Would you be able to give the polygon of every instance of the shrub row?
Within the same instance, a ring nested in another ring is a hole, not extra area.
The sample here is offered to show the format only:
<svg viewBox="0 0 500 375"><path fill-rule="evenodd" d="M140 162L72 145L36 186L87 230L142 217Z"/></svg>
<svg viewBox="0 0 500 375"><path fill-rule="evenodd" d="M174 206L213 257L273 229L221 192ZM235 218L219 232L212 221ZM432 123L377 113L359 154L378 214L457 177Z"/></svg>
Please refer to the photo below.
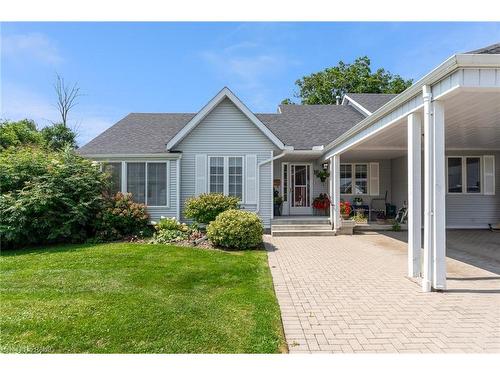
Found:
<svg viewBox="0 0 500 375"><path fill-rule="evenodd" d="M147 230L148 219L144 206L134 203L129 195L118 195L113 198L102 194L107 190L109 183L108 176L100 171L98 165L78 155L73 150L54 151L34 146L24 146L3 150L0 155L0 239L3 248L61 242L79 242L95 237L99 240L113 240L132 235L140 235Z"/></svg>

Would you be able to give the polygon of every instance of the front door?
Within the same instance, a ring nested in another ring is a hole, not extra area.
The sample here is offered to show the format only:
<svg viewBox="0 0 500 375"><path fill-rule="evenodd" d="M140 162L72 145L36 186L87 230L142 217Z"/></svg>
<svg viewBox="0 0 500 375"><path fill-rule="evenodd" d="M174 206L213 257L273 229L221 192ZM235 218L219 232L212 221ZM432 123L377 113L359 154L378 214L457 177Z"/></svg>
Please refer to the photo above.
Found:
<svg viewBox="0 0 500 375"><path fill-rule="evenodd" d="M311 196L311 180L312 168L311 164L301 163L290 163L290 215L312 215Z"/></svg>

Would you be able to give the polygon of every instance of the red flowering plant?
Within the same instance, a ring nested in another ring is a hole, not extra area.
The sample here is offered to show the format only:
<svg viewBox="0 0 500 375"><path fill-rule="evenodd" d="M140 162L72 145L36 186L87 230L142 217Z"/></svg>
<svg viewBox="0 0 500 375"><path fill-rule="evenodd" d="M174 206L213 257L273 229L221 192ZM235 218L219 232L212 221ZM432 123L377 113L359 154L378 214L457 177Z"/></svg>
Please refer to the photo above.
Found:
<svg viewBox="0 0 500 375"><path fill-rule="evenodd" d="M321 210L327 210L330 204L330 200L327 195L328 194L322 193L320 195L313 200L313 207L316 209Z"/></svg>
<svg viewBox="0 0 500 375"><path fill-rule="evenodd" d="M345 218L349 217L350 214L352 210L350 202L346 201L341 201L340 204L340 211L341 215Z"/></svg>

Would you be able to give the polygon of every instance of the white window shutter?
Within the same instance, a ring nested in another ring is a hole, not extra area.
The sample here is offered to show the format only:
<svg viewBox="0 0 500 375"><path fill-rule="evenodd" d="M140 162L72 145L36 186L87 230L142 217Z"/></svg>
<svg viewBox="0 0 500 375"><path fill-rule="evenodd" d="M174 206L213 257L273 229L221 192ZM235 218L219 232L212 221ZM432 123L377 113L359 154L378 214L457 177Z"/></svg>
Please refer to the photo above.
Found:
<svg viewBox="0 0 500 375"><path fill-rule="evenodd" d="M201 194L206 193L207 189L207 155L203 154L196 154L195 157L195 195L197 196Z"/></svg>
<svg viewBox="0 0 500 375"><path fill-rule="evenodd" d="M485 195L495 195L495 160L493 155L483 155L483 190Z"/></svg>
<svg viewBox="0 0 500 375"><path fill-rule="evenodd" d="M256 184L257 180L257 155L246 155L245 178L245 203L250 204L257 204L257 188L258 188Z"/></svg>
<svg viewBox="0 0 500 375"><path fill-rule="evenodd" d="M373 163L369 163L369 189L370 195L375 196L379 196L379 163L375 162Z"/></svg>

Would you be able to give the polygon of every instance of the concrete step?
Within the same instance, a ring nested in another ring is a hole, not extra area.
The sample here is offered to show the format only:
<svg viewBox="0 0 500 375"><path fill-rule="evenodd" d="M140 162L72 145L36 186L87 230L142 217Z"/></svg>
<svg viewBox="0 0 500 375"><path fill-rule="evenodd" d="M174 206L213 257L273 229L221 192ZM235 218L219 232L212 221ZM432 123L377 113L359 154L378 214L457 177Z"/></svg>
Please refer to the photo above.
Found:
<svg viewBox="0 0 500 375"><path fill-rule="evenodd" d="M276 218L271 221L272 226L273 225L305 225L309 224L313 225L325 225L330 223L329 219L327 218L319 217L321 218L307 218L309 219L296 218L276 219Z"/></svg>
<svg viewBox="0 0 500 375"><path fill-rule="evenodd" d="M331 230L272 230L270 234L274 237L293 237L314 236L334 236L336 235L335 231Z"/></svg>
<svg viewBox="0 0 500 375"><path fill-rule="evenodd" d="M332 229L330 224L272 224L271 229L274 230L330 230Z"/></svg>

